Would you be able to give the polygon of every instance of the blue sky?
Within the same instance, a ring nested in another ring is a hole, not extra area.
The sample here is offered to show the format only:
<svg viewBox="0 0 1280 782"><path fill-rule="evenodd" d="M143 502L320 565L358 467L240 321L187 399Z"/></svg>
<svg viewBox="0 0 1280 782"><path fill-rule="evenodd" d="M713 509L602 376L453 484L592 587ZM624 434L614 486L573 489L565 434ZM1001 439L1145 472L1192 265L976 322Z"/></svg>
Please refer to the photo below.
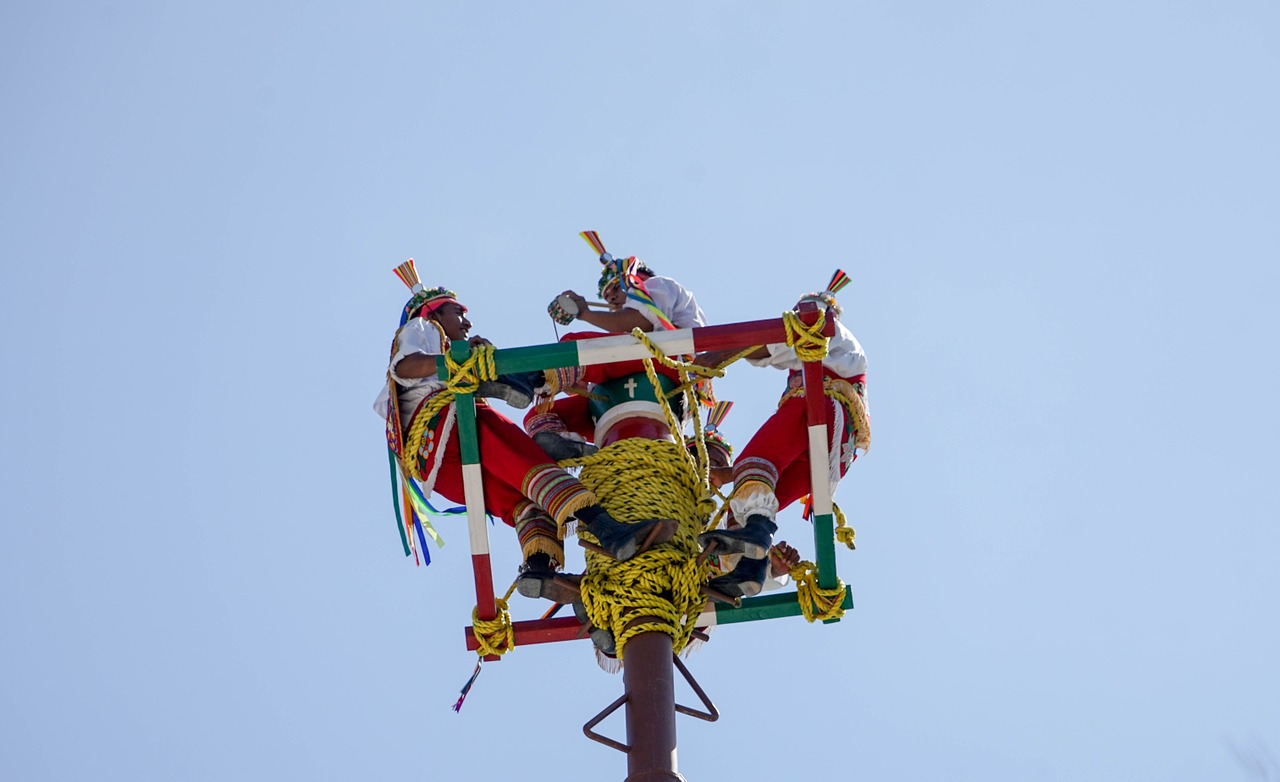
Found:
<svg viewBox="0 0 1280 782"><path fill-rule="evenodd" d="M874 443L836 495L859 533L859 551L838 557L858 607L836 626L783 620L725 627L688 664L724 714L717 724L681 721L680 771L691 780L831 773L873 780L1242 780L1280 777L1280 702L1276 501L1275 306L1280 221L1280 12L1271 2L1174 2L472 4L12 3L0 12L0 238L0 332L7 371L1 399L0 776L9 779L383 779L395 776L592 779L625 776L624 758L583 738L579 726L621 693L621 680L596 668L587 642L522 648L486 669L460 716L449 710L474 661L461 642L473 602L465 530L451 528L429 569L403 560L391 515L380 424L371 411L404 291L389 269L412 255L426 279L451 285L471 307L477 333L510 347L554 340L544 305L564 287L592 288L598 267L576 232L587 229L691 287L716 323L772 317L842 266L854 280L841 299L869 357ZM717 387L736 404L725 429L741 444L772 409L783 375L742 366ZM500 526L491 535L501 590L519 562L514 536ZM784 537L803 542L806 529L794 510L781 521ZM542 610L521 600L517 619Z"/></svg>

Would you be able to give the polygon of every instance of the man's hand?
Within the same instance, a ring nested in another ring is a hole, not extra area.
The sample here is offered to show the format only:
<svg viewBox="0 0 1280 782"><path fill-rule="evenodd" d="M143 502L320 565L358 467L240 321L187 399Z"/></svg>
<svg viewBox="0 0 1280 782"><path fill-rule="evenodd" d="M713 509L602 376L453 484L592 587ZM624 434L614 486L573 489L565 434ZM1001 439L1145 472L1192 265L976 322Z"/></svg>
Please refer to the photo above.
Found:
<svg viewBox="0 0 1280 782"><path fill-rule="evenodd" d="M572 290L566 290L561 295L567 297L573 302L577 309L576 317L580 317L585 313L589 311L589 308L586 299Z"/></svg>
<svg viewBox="0 0 1280 782"><path fill-rule="evenodd" d="M733 482L733 467L729 466L713 467L709 468L709 481L713 487L719 488L726 484Z"/></svg>
<svg viewBox="0 0 1280 782"><path fill-rule="evenodd" d="M789 574L790 569L800 562L800 555L798 551L784 541L780 541L769 550L770 566L770 573L773 578L777 579L784 575Z"/></svg>
<svg viewBox="0 0 1280 782"><path fill-rule="evenodd" d="M471 347L474 348L484 345L491 345L490 341L478 335L469 338L468 342Z"/></svg>

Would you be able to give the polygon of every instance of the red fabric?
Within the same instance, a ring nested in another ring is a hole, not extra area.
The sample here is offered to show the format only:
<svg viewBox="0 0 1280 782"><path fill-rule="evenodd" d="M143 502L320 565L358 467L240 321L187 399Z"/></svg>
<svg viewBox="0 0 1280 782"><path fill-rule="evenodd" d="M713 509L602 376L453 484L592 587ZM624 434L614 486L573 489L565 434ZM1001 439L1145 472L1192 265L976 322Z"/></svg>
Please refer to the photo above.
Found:
<svg viewBox="0 0 1280 782"><path fill-rule="evenodd" d="M592 383L599 383L614 379L625 377L629 375L646 373L642 360L631 360L613 363L593 365L584 367L585 379ZM561 338L561 342L621 336L615 333L587 332L570 332ZM658 374L664 375L678 382L679 378L675 371L655 361L654 367Z"/></svg>
<svg viewBox="0 0 1280 782"><path fill-rule="evenodd" d="M476 408L477 433L480 451L483 455L482 476L486 511L513 526L515 522L514 510L525 498L521 488L525 477L535 468L555 465L517 424L485 404L477 403ZM455 426L446 443L441 465L433 491L460 505L465 503L458 432Z"/></svg>
<svg viewBox="0 0 1280 782"><path fill-rule="evenodd" d="M738 461L753 457L768 460L778 471L778 481L775 491L781 510L809 493L811 488L805 398L798 395L784 402L760 428L738 456ZM833 427L834 401L827 397L827 445L829 450L835 433ZM841 464L841 476L847 467ZM822 471L825 475L829 469L824 465Z"/></svg>
<svg viewBox="0 0 1280 782"><path fill-rule="evenodd" d="M568 430L582 436L588 442L593 442L595 433L595 424L589 412L589 401L586 397L574 395L558 399L553 402L550 412L560 417ZM540 414L536 406L525 415L524 422L526 431L530 426L530 419Z"/></svg>

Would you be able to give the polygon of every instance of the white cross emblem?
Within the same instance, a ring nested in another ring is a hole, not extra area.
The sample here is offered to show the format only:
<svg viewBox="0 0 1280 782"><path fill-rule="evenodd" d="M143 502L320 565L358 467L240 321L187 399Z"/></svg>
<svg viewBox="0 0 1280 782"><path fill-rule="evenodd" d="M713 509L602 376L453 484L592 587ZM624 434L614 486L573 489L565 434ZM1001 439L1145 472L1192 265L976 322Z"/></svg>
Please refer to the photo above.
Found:
<svg viewBox="0 0 1280 782"><path fill-rule="evenodd" d="M637 386L636 380L634 378L630 378L624 385L628 391L629 398L634 399L635 397L635 390Z"/></svg>

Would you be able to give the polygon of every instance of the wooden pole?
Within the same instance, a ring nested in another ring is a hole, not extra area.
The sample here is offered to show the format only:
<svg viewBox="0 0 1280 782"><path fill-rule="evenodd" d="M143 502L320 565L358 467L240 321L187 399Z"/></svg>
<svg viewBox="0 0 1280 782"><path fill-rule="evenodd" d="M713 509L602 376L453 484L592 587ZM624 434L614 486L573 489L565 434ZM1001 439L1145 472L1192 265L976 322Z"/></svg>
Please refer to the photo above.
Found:
<svg viewBox="0 0 1280 782"><path fill-rule="evenodd" d="M677 772L677 742L675 716L673 641L669 635L659 632L645 632L629 640L626 645L626 658L623 672L626 706L628 773L625 782L663 782L684 780Z"/></svg>

